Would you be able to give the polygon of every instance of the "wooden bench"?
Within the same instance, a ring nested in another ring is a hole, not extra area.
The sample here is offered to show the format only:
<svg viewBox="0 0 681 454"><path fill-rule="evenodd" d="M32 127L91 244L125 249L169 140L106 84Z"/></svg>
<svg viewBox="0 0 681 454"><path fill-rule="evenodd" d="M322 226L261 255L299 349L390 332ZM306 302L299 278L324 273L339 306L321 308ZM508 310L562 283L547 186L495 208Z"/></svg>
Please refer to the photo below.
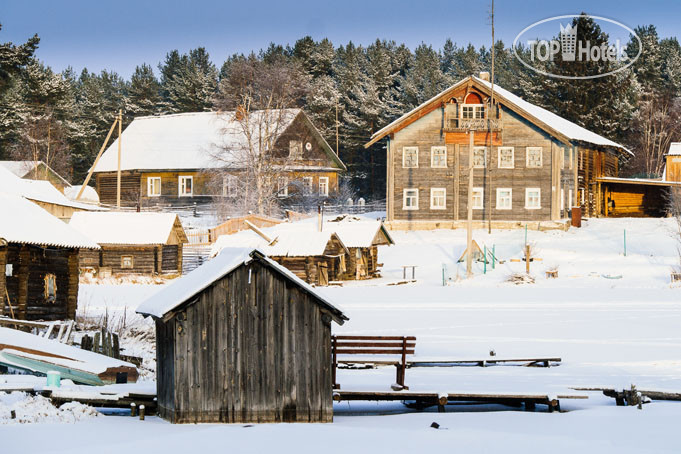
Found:
<svg viewBox="0 0 681 454"><path fill-rule="evenodd" d="M404 389L409 389L405 384L405 373L407 366L406 355L414 355L415 349L416 337L410 336L332 336L332 380L334 389L341 389L336 379L336 373L339 362L356 364L357 363L374 365L383 364L395 365L396 369L396 383ZM342 360L338 361L338 355L392 355L400 357L394 361L385 361L366 359L354 361Z"/></svg>

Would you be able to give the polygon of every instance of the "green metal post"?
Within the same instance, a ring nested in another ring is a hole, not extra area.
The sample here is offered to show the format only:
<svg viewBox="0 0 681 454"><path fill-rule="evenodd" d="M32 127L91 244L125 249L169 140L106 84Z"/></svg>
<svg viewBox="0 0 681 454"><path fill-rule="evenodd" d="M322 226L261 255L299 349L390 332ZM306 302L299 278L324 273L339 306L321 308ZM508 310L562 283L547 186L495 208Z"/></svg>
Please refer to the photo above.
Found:
<svg viewBox="0 0 681 454"><path fill-rule="evenodd" d="M495 249L495 244L493 244L492 253L492 268L494 271L495 267L496 258Z"/></svg>

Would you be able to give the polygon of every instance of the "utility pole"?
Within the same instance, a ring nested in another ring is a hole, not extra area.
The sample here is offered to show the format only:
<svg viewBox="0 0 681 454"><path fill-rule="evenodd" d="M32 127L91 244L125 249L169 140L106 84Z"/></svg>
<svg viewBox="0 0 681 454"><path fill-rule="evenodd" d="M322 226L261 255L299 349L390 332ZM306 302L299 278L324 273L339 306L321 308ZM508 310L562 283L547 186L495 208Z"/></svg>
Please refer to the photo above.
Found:
<svg viewBox="0 0 681 454"><path fill-rule="evenodd" d="M488 194L488 234L491 234L492 198L492 173L491 164L493 155L492 150L494 142L492 127L492 118L489 117L496 112L494 101L494 90L495 46L494 12L494 0L491 0L491 9L490 13L492 38L491 57L491 75L490 80L491 86L490 107L488 111L488 130L490 139L489 156L489 164L487 168L488 174L488 185L489 189Z"/></svg>
<svg viewBox="0 0 681 454"><path fill-rule="evenodd" d="M335 120L336 132L336 155L339 156L339 130L338 109L338 98L336 98L335 114L336 116Z"/></svg>
<svg viewBox="0 0 681 454"><path fill-rule="evenodd" d="M118 121L118 148L117 171L117 208L120 209L121 195L121 141L122 129L121 125L122 121L122 110L119 110Z"/></svg>
<svg viewBox="0 0 681 454"><path fill-rule="evenodd" d="M118 118L116 117L109 131L91 168L88 173L88 174L77 195L75 200L78 201L83 193L85 188L88 184L94 171L109 140L113 132L118 121Z"/></svg>
<svg viewBox="0 0 681 454"><path fill-rule="evenodd" d="M471 128L469 132L468 169L469 176L468 177L467 218L467 235L466 270L466 274L467 278L472 277L472 260L473 256L472 243L472 229L473 207L473 156L474 138L475 130Z"/></svg>

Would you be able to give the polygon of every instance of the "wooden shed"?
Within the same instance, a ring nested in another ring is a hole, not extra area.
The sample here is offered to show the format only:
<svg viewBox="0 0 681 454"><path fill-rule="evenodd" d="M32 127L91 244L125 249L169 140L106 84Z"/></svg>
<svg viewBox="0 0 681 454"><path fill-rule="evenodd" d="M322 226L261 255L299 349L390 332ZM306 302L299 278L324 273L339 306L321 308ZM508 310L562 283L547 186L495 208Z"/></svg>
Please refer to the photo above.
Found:
<svg viewBox="0 0 681 454"><path fill-rule="evenodd" d="M0 219L0 314L24 320L55 320L74 319L76 314L79 282L78 250L96 250L100 247L93 241L31 202L19 196L0 193L0 210L3 214Z"/></svg>
<svg viewBox="0 0 681 454"><path fill-rule="evenodd" d="M233 254L222 254L166 287L141 304L136 312L156 320L157 394L159 416L174 423L216 423L332 422L331 321L342 325L347 317L311 287L283 267L256 250L241 250Z"/></svg>
<svg viewBox="0 0 681 454"><path fill-rule="evenodd" d="M378 246L393 245L394 241L385 227L382 221L366 221L352 216L339 216L338 218L328 221L323 227L337 234L349 252L345 271L342 275L342 280L358 280L379 277L381 265L378 261Z"/></svg>
<svg viewBox="0 0 681 454"><path fill-rule="evenodd" d="M70 222L71 226L91 238L102 247L97 251L81 251L80 260L80 267L93 269L99 272L106 271L116 274L142 274L149 275L165 273L180 274L182 270L182 245L187 242L187 237L177 215L172 213L146 212L104 212L94 213L80 212L74 214Z"/></svg>

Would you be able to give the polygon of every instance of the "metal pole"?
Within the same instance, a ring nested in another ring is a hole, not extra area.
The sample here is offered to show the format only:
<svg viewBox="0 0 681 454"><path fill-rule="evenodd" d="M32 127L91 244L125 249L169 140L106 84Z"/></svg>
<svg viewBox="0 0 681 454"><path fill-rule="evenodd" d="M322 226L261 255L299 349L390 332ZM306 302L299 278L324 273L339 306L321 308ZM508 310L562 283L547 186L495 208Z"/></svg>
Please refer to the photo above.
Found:
<svg viewBox="0 0 681 454"><path fill-rule="evenodd" d="M496 257L495 250L495 246L493 243L492 254L492 268L494 271L495 267Z"/></svg>

